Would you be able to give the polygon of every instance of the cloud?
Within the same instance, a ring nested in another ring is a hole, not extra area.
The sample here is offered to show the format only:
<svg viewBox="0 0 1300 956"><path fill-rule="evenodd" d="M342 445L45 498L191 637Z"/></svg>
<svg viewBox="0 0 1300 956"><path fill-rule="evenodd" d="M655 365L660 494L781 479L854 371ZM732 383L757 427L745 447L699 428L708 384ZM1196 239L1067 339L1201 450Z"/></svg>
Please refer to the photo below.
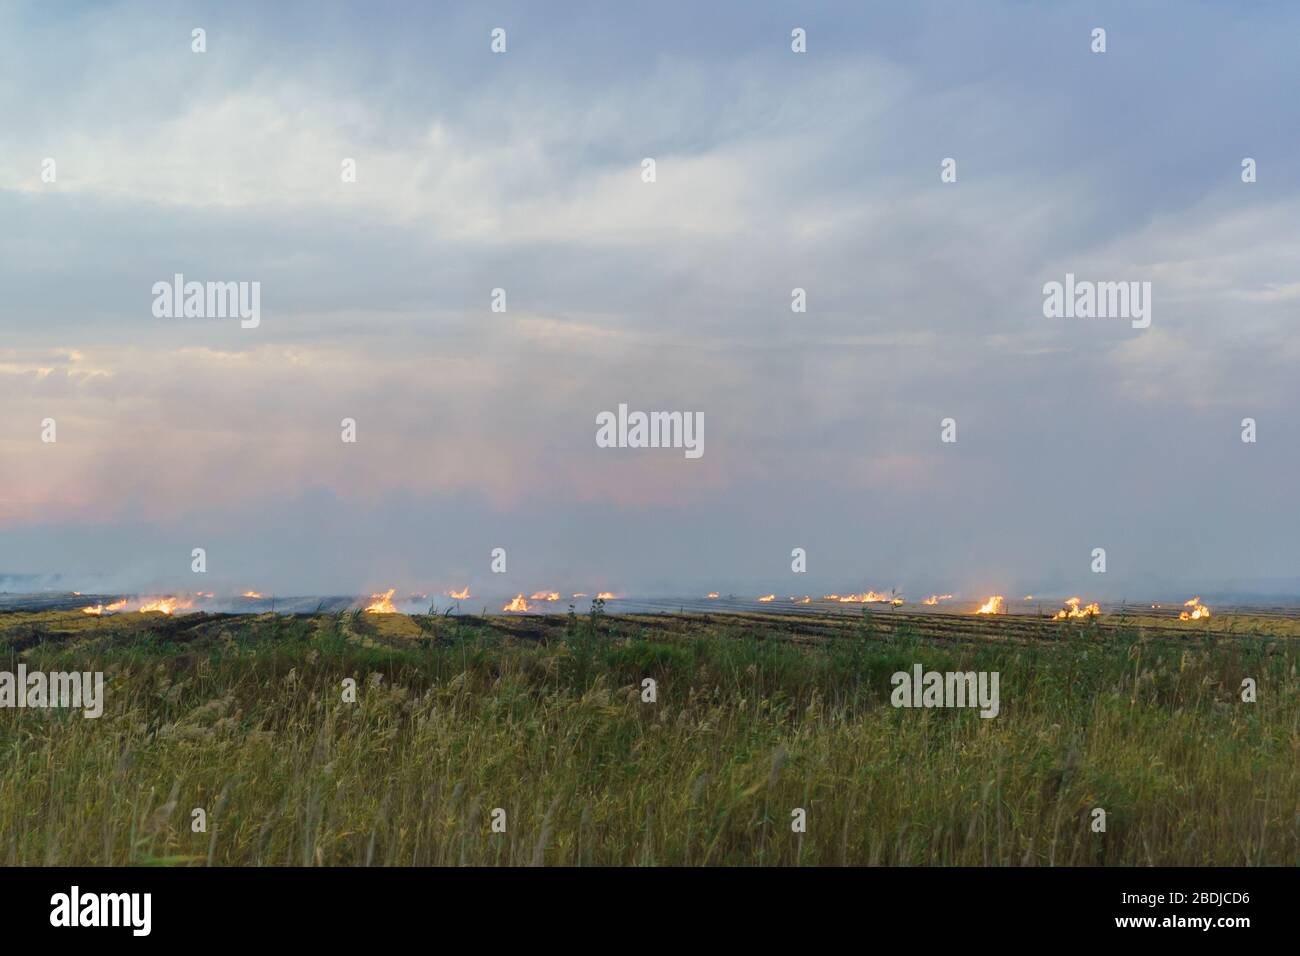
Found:
<svg viewBox="0 0 1300 956"><path fill-rule="evenodd" d="M352 8L281 5L144 14L90 7L62 25L33 10L5 11L0 50L20 81L0 92L9 117L0 147L0 321L2 569L183 578L194 537L213 542L221 560L306 589L478 580L489 547L507 543L530 573L625 591L780 584L795 542L808 545L817 581L803 588L1077 586L1091 547L1113 541L1114 588L1157 572L1181 580L1289 572L1288 474L1294 474L1298 180L1284 169L1297 133L1280 129L1287 66L1251 52L1276 48L1293 15L1218 17L1197 7L1179 38L1162 26L1173 8L1114 12L1108 59L1089 58L1071 14L1016 6L807 15L810 54L789 54L787 16L764 10L613 10L569 27L527 6L508 8L512 52L493 58L480 16L399 4L364 19ZM618 405L705 413L705 458L594 447L595 414ZM1042 318L1042 284L1065 274L1153 282L1154 324ZM189 279L262 282L263 324L153 318L150 287L180 271ZM1210 45L1226 60L1213 85L1185 52ZM1235 432L1242 416L1258 416L1267 444L1245 449ZM1259 155L1261 182L1239 183L1240 156ZM209 54L189 53L189 28L209 27ZM957 418L959 443L940 445L939 420ZM958 182L939 183L939 161L957 158ZM358 420L357 445L339 441L341 418ZM59 442L39 442L42 418L57 418ZM58 159L58 183L40 181L44 156ZM357 159L358 182L340 181L342 158ZM657 160L657 183L641 182L642 158ZM793 288L806 289L808 312L790 311ZM508 312L488 308L496 287L507 289Z"/></svg>

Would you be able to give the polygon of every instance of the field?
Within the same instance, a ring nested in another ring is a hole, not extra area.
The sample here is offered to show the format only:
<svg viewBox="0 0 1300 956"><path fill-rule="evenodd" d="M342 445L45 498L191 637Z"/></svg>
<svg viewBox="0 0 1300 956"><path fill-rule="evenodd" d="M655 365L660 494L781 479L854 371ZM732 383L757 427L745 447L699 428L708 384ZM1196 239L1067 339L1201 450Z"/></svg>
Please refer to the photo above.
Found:
<svg viewBox="0 0 1300 956"><path fill-rule="evenodd" d="M1300 857L1300 620L1227 615L1190 623L1153 615L1076 621L895 613L615 615L597 607L589 614L541 616L284 615L0 613L0 670L104 671L107 703L99 720L74 711L0 709L0 862L4 864L155 864L178 865L1294 865ZM999 672L1000 714L984 720L972 709L907 709L890 706L891 675L920 663L926 670ZM1255 703L1241 700L1246 677L1258 686ZM792 830L795 809L806 811L806 832ZM196 833L194 809L203 809L207 826ZM356 681L355 702L344 700L348 678ZM1095 830L1096 808L1105 810L1105 832Z"/></svg>

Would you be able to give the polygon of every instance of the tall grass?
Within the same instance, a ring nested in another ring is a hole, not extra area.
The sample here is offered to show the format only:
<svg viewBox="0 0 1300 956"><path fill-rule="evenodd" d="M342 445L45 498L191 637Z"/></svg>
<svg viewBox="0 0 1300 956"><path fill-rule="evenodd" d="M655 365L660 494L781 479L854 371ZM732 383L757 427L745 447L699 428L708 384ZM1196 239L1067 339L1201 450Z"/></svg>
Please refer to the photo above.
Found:
<svg viewBox="0 0 1300 956"><path fill-rule="evenodd" d="M353 865L1294 864L1300 857L1300 713L1294 641L1262 637L1216 641L1150 642L1128 635L1016 645L996 640L929 642L849 622L832 639L800 646L773 630L719 626L699 637L647 639L634 623L574 617L546 644L502 638L488 628L439 617L418 621L421 637L385 642L367 617L228 620L181 643L125 626L76 643L51 639L0 652L0 669L105 670L107 703L98 721L63 711L0 710L0 862L12 864ZM898 709L889 706L890 674L918 663L935 670L995 670L1001 672L1001 714L988 721L973 711ZM1259 684L1258 702L1242 703L1239 686L1247 675ZM806 810L807 832L791 832L794 809ZM342 700L345 677L357 681L356 703ZM193 832L193 808L206 810L206 832ZM1106 832L1092 831L1093 809L1106 810ZM658 685L654 704L641 700L645 677ZM495 808L505 809L505 833L490 830Z"/></svg>

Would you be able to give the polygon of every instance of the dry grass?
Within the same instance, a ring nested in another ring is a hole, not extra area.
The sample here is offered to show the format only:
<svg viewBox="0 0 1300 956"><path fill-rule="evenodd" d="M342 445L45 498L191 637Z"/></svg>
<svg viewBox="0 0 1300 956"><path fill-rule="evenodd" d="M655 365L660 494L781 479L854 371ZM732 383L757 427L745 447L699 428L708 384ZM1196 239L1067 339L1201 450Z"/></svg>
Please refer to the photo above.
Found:
<svg viewBox="0 0 1300 956"><path fill-rule="evenodd" d="M65 712L0 710L0 863L241 865L814 864L1293 864L1300 856L1300 697L1296 692L1297 643L1242 625L1223 638L1203 629L1180 639L1144 640L1139 630L1059 626L1044 639L1005 640L984 621L963 636L926 637L895 621L886 629L870 617L822 623L688 618L471 619L370 616L162 618L0 614L0 668L105 670L106 712L98 721ZM999 670L1002 715L985 721L972 712L890 708L888 676L915 663L937 670ZM1239 687L1246 675L1259 682L1259 702L1241 703ZM791 810L807 809L808 832L791 833ZM1105 834L1088 827L1094 806L1108 811ZM657 680L658 702L641 702L640 681ZM192 832L191 809L207 809L207 833ZM490 812L506 810L506 833L490 832ZM342 701L342 680L358 683L356 704Z"/></svg>

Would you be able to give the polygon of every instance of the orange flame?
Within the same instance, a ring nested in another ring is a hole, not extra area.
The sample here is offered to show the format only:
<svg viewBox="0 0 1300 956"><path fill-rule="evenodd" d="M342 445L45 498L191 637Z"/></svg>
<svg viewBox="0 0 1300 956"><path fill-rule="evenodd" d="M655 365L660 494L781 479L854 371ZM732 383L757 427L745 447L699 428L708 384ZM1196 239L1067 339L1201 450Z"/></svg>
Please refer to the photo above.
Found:
<svg viewBox="0 0 1300 956"><path fill-rule="evenodd" d="M1099 615L1099 605L1095 602L1080 608L1082 598L1076 597L1069 598L1065 603L1066 607L1056 613L1052 619L1057 620L1072 618L1084 618Z"/></svg>
<svg viewBox="0 0 1300 956"><path fill-rule="evenodd" d="M171 616L175 611L191 608L194 603L189 600L170 596L156 599L146 599L137 610L143 612L157 611Z"/></svg>
<svg viewBox="0 0 1300 956"><path fill-rule="evenodd" d="M601 592L597 594L597 599L606 601L616 599L616 595L610 592Z"/></svg>
<svg viewBox="0 0 1300 956"><path fill-rule="evenodd" d="M456 590L450 590L448 593L451 598L458 600L463 600L468 599L471 595L469 587L466 587L458 591Z"/></svg>
<svg viewBox="0 0 1300 956"><path fill-rule="evenodd" d="M553 602L559 600L560 596L558 592L550 591L541 591L533 593L528 600Z"/></svg>
<svg viewBox="0 0 1300 956"><path fill-rule="evenodd" d="M802 598L791 596L790 600L798 604L807 604L811 603L811 596L803 596Z"/></svg>
<svg viewBox="0 0 1300 956"><path fill-rule="evenodd" d="M373 594L370 596L372 603L365 608L366 613L385 614L398 613L391 600L396 589L390 589L383 594Z"/></svg>
<svg viewBox="0 0 1300 956"><path fill-rule="evenodd" d="M93 615L100 616L106 613L120 610L125 607L127 603L126 599L121 599L106 606L102 602L94 606L86 607L81 609L82 613Z"/></svg>
<svg viewBox="0 0 1300 956"><path fill-rule="evenodd" d="M771 602L775 600L775 594L768 594L768 595L759 597L757 600L761 603L766 603Z"/></svg>
<svg viewBox="0 0 1300 956"><path fill-rule="evenodd" d="M711 592L705 596L708 599L716 599L720 596L718 592Z"/></svg>
<svg viewBox="0 0 1300 956"><path fill-rule="evenodd" d="M1180 612L1179 620L1195 620L1205 618L1209 618L1211 613L1208 607L1200 603L1199 597L1196 597L1184 603L1184 607L1189 607L1193 609L1191 612L1185 611Z"/></svg>
<svg viewBox="0 0 1300 956"><path fill-rule="evenodd" d="M529 607L521 592L501 609L506 612L527 612Z"/></svg>
<svg viewBox="0 0 1300 956"><path fill-rule="evenodd" d="M259 599L263 597L262 593L252 590L248 590L250 591L243 592L242 596L245 598L254 599Z"/></svg>
<svg viewBox="0 0 1300 956"><path fill-rule="evenodd" d="M837 600L841 603L892 603L894 599L891 595L870 591L859 594L853 594L841 597L833 595L827 596L826 600Z"/></svg>
<svg viewBox="0 0 1300 956"><path fill-rule="evenodd" d="M1005 613L1005 598L999 595L990 597L981 607L977 609L974 613L979 614L1001 614Z"/></svg>
<svg viewBox="0 0 1300 956"><path fill-rule="evenodd" d="M922 601L922 605L934 606L943 601L951 600L954 596L950 594L941 595L933 594Z"/></svg>

